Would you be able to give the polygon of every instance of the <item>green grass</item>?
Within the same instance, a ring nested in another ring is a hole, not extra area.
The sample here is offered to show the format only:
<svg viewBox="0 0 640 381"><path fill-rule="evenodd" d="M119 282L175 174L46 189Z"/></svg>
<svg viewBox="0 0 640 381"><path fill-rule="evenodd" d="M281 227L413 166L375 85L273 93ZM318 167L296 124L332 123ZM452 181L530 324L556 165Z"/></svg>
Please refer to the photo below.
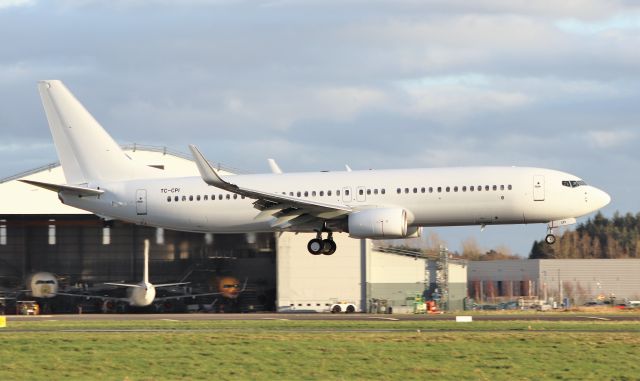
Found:
<svg viewBox="0 0 640 381"><path fill-rule="evenodd" d="M8 330L0 331L0 380L94 380L185 380L196 379L219 380L526 380L640 380L640 324L631 322L476 322L468 324L434 321L409 322L297 321L193 321L187 322L145 321L113 322L10 322ZM162 332L106 332L112 329L158 329ZM97 332L84 333L63 331L72 328L90 328ZM446 331L450 327L485 330L480 332ZM365 329L392 330L375 332L357 331ZM569 332L543 332L552 329L568 330Z"/></svg>

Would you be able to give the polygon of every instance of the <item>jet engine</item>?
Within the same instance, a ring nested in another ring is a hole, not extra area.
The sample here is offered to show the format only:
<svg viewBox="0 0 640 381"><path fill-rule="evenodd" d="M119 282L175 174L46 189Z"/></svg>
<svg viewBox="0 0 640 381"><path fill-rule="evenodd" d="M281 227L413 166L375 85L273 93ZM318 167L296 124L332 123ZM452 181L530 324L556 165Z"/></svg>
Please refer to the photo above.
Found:
<svg viewBox="0 0 640 381"><path fill-rule="evenodd" d="M348 227L349 235L354 238L386 239L399 238L406 238L408 234L408 225L407 212L401 208L376 208L363 210L350 214L348 218ZM416 234L416 230L412 228L411 235Z"/></svg>

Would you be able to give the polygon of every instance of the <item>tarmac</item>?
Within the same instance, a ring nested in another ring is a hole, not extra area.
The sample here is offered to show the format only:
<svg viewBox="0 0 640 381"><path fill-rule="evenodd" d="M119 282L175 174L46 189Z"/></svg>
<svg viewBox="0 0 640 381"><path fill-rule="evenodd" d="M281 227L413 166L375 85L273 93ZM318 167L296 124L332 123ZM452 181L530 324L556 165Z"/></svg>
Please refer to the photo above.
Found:
<svg viewBox="0 0 640 381"><path fill-rule="evenodd" d="M339 314L321 313L241 313L237 314L217 313L150 314L139 313L137 314L73 314L51 315L10 315L6 316L8 322L17 321L139 321L143 320L172 321L218 321L274 320L305 321L373 321L377 320L400 321L455 321L457 316L472 316L474 321L587 321L591 320L608 321L640 321L640 314L633 313L619 314L573 314L551 313L513 314L489 314L485 315L465 314L371 314L355 313L349 314L343 313Z"/></svg>

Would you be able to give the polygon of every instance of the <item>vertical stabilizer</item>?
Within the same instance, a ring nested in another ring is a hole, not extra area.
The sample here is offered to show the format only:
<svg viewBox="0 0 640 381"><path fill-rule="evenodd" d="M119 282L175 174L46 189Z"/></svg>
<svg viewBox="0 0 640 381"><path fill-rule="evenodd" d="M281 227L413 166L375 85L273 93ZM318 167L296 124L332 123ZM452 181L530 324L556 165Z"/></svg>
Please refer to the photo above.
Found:
<svg viewBox="0 0 640 381"><path fill-rule="evenodd" d="M150 283L149 282L149 239L145 239L144 242L144 263L143 282L146 284Z"/></svg>
<svg viewBox="0 0 640 381"><path fill-rule="evenodd" d="M68 184L88 183L103 180L122 180L152 176L153 169L134 162L124 153L120 147L66 87L60 80L48 80L38 82L39 91L59 158Z"/></svg>

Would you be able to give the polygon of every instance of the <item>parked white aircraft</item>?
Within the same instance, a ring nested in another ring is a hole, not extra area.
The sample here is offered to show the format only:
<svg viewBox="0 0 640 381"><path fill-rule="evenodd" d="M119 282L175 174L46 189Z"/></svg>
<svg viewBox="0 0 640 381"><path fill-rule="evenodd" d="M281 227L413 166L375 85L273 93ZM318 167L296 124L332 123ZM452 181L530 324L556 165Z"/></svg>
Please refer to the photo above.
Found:
<svg viewBox="0 0 640 381"><path fill-rule="evenodd" d="M38 298L50 298L55 297L58 289L58 282L56 277L52 273L46 272L38 272L30 275L27 279L26 285L29 291L33 297Z"/></svg>
<svg viewBox="0 0 640 381"><path fill-rule="evenodd" d="M145 307L150 305L155 302L159 302L178 299L193 298L201 296L216 295L222 294L222 292L195 294L189 294L161 297L156 297L156 289L163 287L171 287L185 285L189 283L187 282L160 284L153 285L149 280L149 241L147 238L144 242L144 263L143 280L137 284L115 283L105 283L103 284L120 287L127 287L127 297L123 298L97 295L90 295L70 293L57 293L60 295L93 299L99 299L104 301L119 302L125 302L134 307Z"/></svg>
<svg viewBox="0 0 640 381"><path fill-rule="evenodd" d="M543 168L486 167L351 171L308 173L283 173L273 165L270 174L221 176L195 146L189 146L202 177L168 178L160 175L160 169L145 166L131 160L59 80L39 82L39 90L67 183L62 185L23 180L27 183L57 192L63 203L93 212L101 216L171 229L198 232L236 233L281 231L316 232L317 236L308 242L308 250L313 254L333 254L337 248L331 236L333 232L347 232L353 238L394 239L420 236L421 227L436 226L548 223L546 242L555 243L554 231L557 227L575 222L575 218L594 212L611 202L609 195L571 174Z"/></svg>

